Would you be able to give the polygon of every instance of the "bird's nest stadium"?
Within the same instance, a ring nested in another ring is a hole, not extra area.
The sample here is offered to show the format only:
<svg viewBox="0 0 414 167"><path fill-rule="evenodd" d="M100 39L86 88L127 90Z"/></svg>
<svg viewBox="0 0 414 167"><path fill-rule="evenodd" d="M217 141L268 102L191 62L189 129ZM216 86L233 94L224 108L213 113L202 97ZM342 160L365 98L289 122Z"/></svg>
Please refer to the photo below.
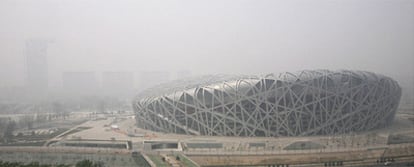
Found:
<svg viewBox="0 0 414 167"><path fill-rule="evenodd" d="M261 76L229 76L225 75L205 76L158 85L139 94L133 102L138 127L155 131L170 133L217 136L295 136L326 135L364 131L386 126L392 122L398 106L401 95L401 89L397 82L386 76L364 71L351 71L309 70L292 73L288 72Z"/></svg>

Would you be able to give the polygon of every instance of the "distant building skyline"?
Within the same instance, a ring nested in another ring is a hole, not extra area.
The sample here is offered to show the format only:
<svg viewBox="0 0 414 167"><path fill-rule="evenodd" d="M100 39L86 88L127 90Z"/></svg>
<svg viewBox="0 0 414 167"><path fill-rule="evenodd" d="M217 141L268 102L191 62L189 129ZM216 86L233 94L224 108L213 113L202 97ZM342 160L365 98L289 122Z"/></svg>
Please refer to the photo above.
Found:
<svg viewBox="0 0 414 167"><path fill-rule="evenodd" d="M62 75L62 87L64 94L71 95L95 95L98 93L99 85L95 72L64 72Z"/></svg>
<svg viewBox="0 0 414 167"><path fill-rule="evenodd" d="M133 95L134 93L134 77L133 72L113 71L107 71L102 73L102 91L105 96L123 97L127 97Z"/></svg>
<svg viewBox="0 0 414 167"><path fill-rule="evenodd" d="M172 80L170 72L164 71L142 71L138 72L124 71L105 71L101 72L89 71L67 71L62 73L62 87L57 89L60 93L61 92L66 95L75 96L104 96L122 98L131 98L138 92L162 83ZM172 79L178 79L178 74ZM188 72L185 76L189 76Z"/></svg>

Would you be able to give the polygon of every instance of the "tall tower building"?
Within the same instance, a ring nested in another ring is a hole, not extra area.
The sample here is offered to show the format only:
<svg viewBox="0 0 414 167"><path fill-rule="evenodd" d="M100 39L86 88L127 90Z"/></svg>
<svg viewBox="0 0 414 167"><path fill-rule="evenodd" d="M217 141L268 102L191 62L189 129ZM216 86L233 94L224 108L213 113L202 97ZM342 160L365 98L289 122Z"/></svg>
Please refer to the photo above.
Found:
<svg viewBox="0 0 414 167"><path fill-rule="evenodd" d="M44 40L38 40L32 39L26 41L25 46L26 67L27 71L26 82L26 86L32 91L40 92L44 92L47 90L48 84L48 70L47 55L48 41Z"/></svg>

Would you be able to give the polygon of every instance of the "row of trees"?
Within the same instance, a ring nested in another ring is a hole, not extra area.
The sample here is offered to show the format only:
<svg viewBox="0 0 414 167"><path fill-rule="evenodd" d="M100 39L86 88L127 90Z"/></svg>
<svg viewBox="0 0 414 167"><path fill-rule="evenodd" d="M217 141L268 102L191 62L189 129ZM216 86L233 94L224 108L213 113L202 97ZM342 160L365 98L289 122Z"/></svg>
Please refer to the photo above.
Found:
<svg viewBox="0 0 414 167"><path fill-rule="evenodd" d="M1 142L7 143L12 139L13 135L13 131L14 131L16 127L16 123L13 121L4 122L0 120L0 127L4 127L4 129L0 129L0 139L2 139L2 141L0 141Z"/></svg>
<svg viewBox="0 0 414 167"><path fill-rule="evenodd" d="M29 130L47 122L57 119L55 115L53 114L36 114L38 115L31 114L27 114L29 115L20 116L14 119L7 117L0 118L0 143L6 143L10 142L14 135L13 136L15 130L18 129L27 129Z"/></svg>
<svg viewBox="0 0 414 167"><path fill-rule="evenodd" d="M84 96L86 97L72 98L68 98L52 99L41 101L7 101L9 100L1 101L0 99L0 114L14 114L37 113L52 113L63 114L68 113L74 111L81 111L79 110L88 111L94 111L101 112L117 110L125 110L130 108L130 99L121 99L112 97Z"/></svg>

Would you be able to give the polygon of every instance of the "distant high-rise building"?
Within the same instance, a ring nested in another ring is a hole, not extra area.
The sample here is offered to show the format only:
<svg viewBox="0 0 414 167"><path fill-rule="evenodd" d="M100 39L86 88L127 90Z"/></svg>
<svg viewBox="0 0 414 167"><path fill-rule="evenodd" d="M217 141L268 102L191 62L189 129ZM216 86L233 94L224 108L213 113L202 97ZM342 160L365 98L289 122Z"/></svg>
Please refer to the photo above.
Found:
<svg viewBox="0 0 414 167"><path fill-rule="evenodd" d="M31 39L33 40L27 40L25 45L26 65L27 73L26 80L26 84L29 89L33 91L43 92L47 89L48 85L48 68L47 57L48 41L44 40L35 40Z"/></svg>
<svg viewBox="0 0 414 167"><path fill-rule="evenodd" d="M104 72L102 75L102 91L105 95L109 96L120 97L128 97L133 95L134 80L133 73L131 72Z"/></svg>
<svg viewBox="0 0 414 167"><path fill-rule="evenodd" d="M62 81L64 92L69 95L80 96L84 96L97 95L98 93L99 87L99 83L96 76L94 72L64 72L62 77Z"/></svg>

